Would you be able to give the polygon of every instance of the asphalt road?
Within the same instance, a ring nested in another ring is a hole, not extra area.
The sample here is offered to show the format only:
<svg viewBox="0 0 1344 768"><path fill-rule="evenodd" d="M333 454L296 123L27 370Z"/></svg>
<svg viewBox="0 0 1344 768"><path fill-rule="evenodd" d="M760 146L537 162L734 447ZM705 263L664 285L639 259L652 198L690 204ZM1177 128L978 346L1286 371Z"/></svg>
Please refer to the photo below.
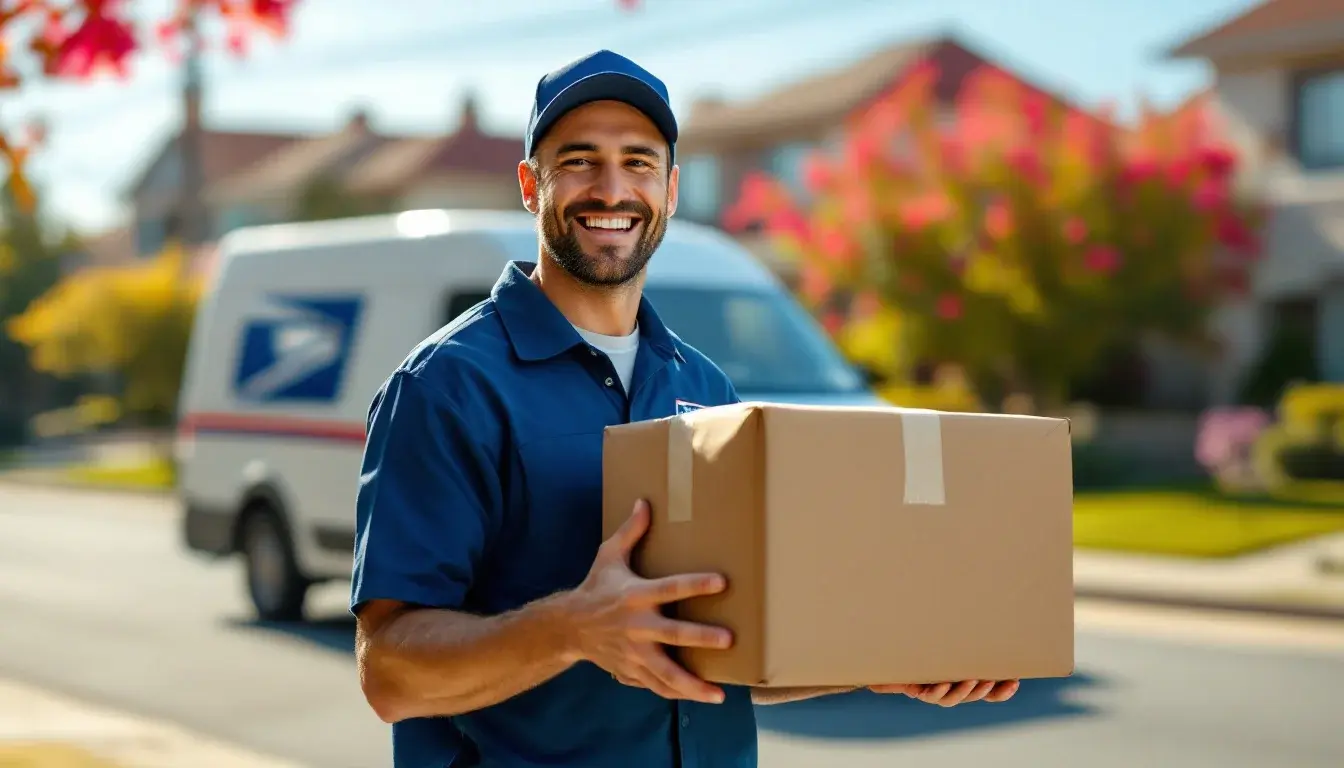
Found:
<svg viewBox="0 0 1344 768"><path fill-rule="evenodd" d="M250 620L235 566L200 562L181 551L168 505L154 499L0 485L0 675L180 724L226 741L320 768L369 768L388 765L388 730L367 711L358 691L351 655L353 625L343 617L344 584L316 594L323 618L299 628L265 627ZM895 697L857 695L760 709L762 764L767 768L837 765L862 768L927 761L945 767L993 765L1014 768L1172 766L1234 768L1336 768L1344 762L1344 627L1317 622L1205 615L1084 603L1079 607L1078 674L1066 681L1029 683L1012 703L942 710Z"/></svg>

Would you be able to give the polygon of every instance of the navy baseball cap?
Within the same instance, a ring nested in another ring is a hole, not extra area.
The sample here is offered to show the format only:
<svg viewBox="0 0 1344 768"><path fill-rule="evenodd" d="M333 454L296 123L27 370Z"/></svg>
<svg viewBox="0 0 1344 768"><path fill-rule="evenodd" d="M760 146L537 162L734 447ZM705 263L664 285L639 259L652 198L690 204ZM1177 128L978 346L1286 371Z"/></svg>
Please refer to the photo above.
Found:
<svg viewBox="0 0 1344 768"><path fill-rule="evenodd" d="M541 138L564 114L581 105L598 100L612 100L627 103L647 115L668 142L670 163L678 134L677 122L671 108L666 87L662 81L629 59L608 50L600 50L547 74L539 81L525 139L525 158L532 157Z"/></svg>

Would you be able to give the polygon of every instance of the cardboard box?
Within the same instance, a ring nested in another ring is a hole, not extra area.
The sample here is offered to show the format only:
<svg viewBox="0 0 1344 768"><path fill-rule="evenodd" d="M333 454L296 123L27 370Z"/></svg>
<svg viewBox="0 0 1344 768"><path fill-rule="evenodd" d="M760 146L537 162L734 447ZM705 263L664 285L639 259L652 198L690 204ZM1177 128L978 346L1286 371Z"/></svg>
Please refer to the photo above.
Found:
<svg viewBox="0 0 1344 768"><path fill-rule="evenodd" d="M627 519L637 498L651 501L651 528L633 558L633 568L646 578L700 571L723 572L730 586L723 594L676 603L671 612L679 618L727 627L736 634L730 650L677 649L686 668L712 682L769 687L851 685L1070 676L1074 667L1071 431L1067 419L878 408L819 407L749 403L700 410L670 418L609 427L604 436L604 527L607 537Z"/></svg>

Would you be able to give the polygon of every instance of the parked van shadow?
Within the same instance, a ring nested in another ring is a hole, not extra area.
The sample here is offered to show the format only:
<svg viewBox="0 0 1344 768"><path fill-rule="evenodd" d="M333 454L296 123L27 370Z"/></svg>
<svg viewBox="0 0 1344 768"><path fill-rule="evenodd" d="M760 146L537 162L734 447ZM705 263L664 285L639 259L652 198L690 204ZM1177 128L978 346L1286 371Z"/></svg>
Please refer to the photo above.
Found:
<svg viewBox="0 0 1344 768"><path fill-rule="evenodd" d="M1079 717L1094 714L1097 708L1064 698L1068 691L1102 684L1098 678L1079 671L1069 678L1024 681L1017 695L1008 702L993 704L976 703L949 708L933 706L899 695L880 695L865 691L785 704L756 707L757 721L761 730L822 739L900 739L933 736L964 730L1020 724L1047 719Z"/></svg>
<svg viewBox="0 0 1344 768"><path fill-rule="evenodd" d="M284 635L300 640L327 650L353 654L354 650L355 624L353 617L331 617L299 622L281 622L263 621L252 618L230 618L225 621L233 629L237 629Z"/></svg>

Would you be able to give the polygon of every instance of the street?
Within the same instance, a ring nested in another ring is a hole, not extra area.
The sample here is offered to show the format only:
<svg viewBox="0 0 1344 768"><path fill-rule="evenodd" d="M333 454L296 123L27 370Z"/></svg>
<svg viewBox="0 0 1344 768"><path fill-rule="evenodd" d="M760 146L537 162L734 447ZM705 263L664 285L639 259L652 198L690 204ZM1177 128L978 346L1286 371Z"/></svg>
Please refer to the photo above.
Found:
<svg viewBox="0 0 1344 768"><path fill-rule="evenodd" d="M369 768L388 765L390 731L370 713L360 696L351 653L353 626L344 613L346 583L330 585L315 594L316 620L298 628L261 626L250 620L236 563L204 563L182 551L170 502L154 497L0 485L0 676L137 714L170 721L223 742L319 768ZM857 695L760 709L762 765L771 768L831 765L862 768L930 761L942 766L1006 766L1011 768L1173 766L1311 768L1344 765L1344 626L1317 621L1200 615L1168 609L1079 604L1078 673L1066 681L1028 681L1012 702L943 710L896 697Z"/></svg>

